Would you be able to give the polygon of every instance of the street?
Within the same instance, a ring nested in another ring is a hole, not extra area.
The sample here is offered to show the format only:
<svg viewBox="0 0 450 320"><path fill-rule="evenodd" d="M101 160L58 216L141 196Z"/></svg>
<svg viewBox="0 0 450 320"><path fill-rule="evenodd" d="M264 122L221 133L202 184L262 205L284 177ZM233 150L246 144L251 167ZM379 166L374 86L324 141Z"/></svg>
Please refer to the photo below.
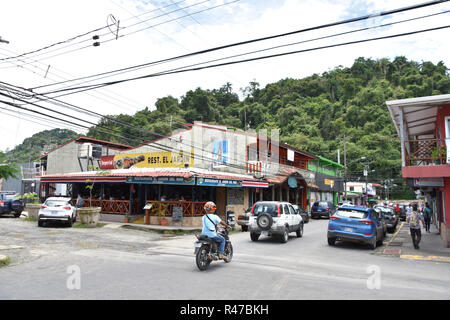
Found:
<svg viewBox="0 0 450 320"><path fill-rule="evenodd" d="M145 299L158 300L189 299L202 300L219 299L267 300L368 299L450 299L450 283L449 264L445 262L419 261L407 260L374 254L367 246L354 243L337 243L332 247L327 244L326 235L328 220L312 220L305 225L303 238L297 238L293 232L287 244L282 244L276 239L261 237L258 242L252 242L248 232L232 232L231 237L234 248L234 256L231 263L213 262L207 271L202 272L197 269L193 252L194 235L174 236L123 228L115 224L108 224L102 228L91 229L59 227L38 228L36 223L7 217L0 217L0 253L11 257L10 265L0 268L0 299ZM382 250L383 245L375 251Z"/></svg>

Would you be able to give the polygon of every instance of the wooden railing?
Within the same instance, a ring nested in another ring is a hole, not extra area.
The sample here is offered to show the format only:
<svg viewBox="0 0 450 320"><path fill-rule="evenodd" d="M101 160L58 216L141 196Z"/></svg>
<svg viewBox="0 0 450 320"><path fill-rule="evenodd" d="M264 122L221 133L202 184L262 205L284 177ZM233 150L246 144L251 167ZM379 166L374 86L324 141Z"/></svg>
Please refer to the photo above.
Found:
<svg viewBox="0 0 450 320"><path fill-rule="evenodd" d="M194 201L159 201L151 200L146 202L146 204L152 204L152 208L150 210L150 216L157 216L161 214L168 217L172 216L174 206L175 207L182 207L183 215L185 217L200 216L204 215L204 210L203 208L206 202L204 201L192 202Z"/></svg>
<svg viewBox="0 0 450 320"><path fill-rule="evenodd" d="M92 199L90 202L89 199L83 199L84 201L83 207L88 207L90 206L95 207L101 207L101 213L126 215L130 214L130 200L104 200ZM138 210L138 202L134 200L132 211L133 209L133 214L137 214ZM76 199L72 199L72 205L76 205Z"/></svg>
<svg viewBox="0 0 450 320"><path fill-rule="evenodd" d="M422 139L418 140L404 140L405 152L405 162L406 166L416 166L436 164L446 164L446 154L445 150L444 140L434 139Z"/></svg>

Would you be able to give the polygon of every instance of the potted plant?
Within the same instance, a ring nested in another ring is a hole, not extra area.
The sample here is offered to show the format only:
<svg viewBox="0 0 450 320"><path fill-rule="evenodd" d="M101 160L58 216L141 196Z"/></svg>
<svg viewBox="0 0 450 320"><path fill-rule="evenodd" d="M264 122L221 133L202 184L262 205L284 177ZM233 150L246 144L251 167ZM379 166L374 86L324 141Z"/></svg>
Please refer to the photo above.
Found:
<svg viewBox="0 0 450 320"><path fill-rule="evenodd" d="M166 210L168 209L168 204L167 204L162 201L161 200L159 209L157 211L157 216L159 216L159 219L160 225L165 226L168 224L168 220L165 217Z"/></svg>
<svg viewBox="0 0 450 320"><path fill-rule="evenodd" d="M19 198L24 200L25 202L25 209L28 213L28 217L37 219L39 210L40 210L41 204L38 195L35 193L25 193L24 195L20 196L19 197Z"/></svg>
<svg viewBox="0 0 450 320"><path fill-rule="evenodd" d="M87 180L86 181L86 187L89 191L89 207L77 208L77 213L79 216L82 224L92 225L96 226L99 220L99 216L101 211L101 207L92 207L92 193L94 186L95 181ZM96 175L105 176L109 174L109 171L103 171L96 169ZM89 169L94 169L91 165Z"/></svg>
<svg viewBox="0 0 450 320"><path fill-rule="evenodd" d="M431 154L431 156L436 164L441 164L441 159L445 159L447 154L446 147L447 146L444 145L440 146L436 146L433 150Z"/></svg>

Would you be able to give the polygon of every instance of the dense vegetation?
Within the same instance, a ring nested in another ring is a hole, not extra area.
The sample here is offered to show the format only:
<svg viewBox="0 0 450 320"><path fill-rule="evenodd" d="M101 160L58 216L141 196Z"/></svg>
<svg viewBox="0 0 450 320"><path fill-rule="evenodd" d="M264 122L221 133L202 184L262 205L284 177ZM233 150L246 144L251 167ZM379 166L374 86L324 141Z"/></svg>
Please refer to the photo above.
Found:
<svg viewBox="0 0 450 320"><path fill-rule="evenodd" d="M250 82L248 86L240 89L243 96L243 100L234 92L231 84L227 83L218 89L206 90L199 88L189 91L180 99L169 96L159 98L155 104L156 110L143 109L134 115L113 115L103 118L96 127L89 130L88 136L100 139L134 145L157 138L196 120L241 128L264 129L279 128L282 141L304 150L336 161L339 148L343 162L343 142L344 132L346 137L347 163L354 161L348 168L350 175L355 179L362 176L363 163L355 160L363 156L367 157L370 167L369 180L383 182L384 179L394 178L400 183L401 165L400 144L385 102L389 100L450 93L450 79L447 68L443 63L421 62L410 61L404 57L397 57L392 61L385 59L376 60L363 58L356 59L351 67L338 67L322 74L315 74L302 79L287 78L267 85L262 89L257 81ZM115 123L111 118L130 124L133 128ZM98 130L114 132L114 137Z"/></svg>
<svg viewBox="0 0 450 320"><path fill-rule="evenodd" d="M6 158L10 161L18 163L22 163L32 161L38 161L41 154L44 150L44 146L57 146L66 142L80 135L71 130L63 129L53 129L51 130L46 130L33 135L30 137L25 139L20 145L16 146L13 150L7 151L5 153Z"/></svg>

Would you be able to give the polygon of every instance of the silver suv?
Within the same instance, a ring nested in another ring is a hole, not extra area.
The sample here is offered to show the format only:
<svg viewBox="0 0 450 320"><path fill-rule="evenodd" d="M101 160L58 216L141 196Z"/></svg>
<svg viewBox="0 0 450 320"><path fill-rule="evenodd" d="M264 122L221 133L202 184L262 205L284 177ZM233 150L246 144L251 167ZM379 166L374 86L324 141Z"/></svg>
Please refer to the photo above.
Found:
<svg viewBox="0 0 450 320"><path fill-rule="evenodd" d="M283 244L287 242L289 238L289 233L296 232L297 237L302 237L304 223L300 214L298 214L291 204L287 202L271 201L262 201L255 203L250 214L248 228L249 226L250 236L252 241L257 241L261 235L270 236L275 236L280 237L280 240Z"/></svg>

